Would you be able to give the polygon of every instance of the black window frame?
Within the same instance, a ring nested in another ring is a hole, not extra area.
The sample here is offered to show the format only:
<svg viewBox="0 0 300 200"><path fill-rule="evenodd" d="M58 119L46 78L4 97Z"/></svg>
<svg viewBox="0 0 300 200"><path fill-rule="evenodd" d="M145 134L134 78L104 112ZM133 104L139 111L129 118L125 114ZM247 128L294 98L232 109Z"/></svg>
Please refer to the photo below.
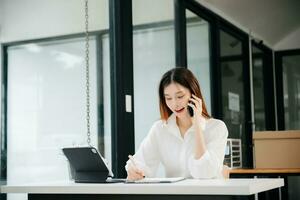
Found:
<svg viewBox="0 0 300 200"><path fill-rule="evenodd" d="M109 0L109 24L110 46L110 56L111 78L111 95L112 130L111 134L112 138L112 167L115 177L124 178L127 176L124 166L127 160L129 154L134 154L134 114L133 71L133 38L132 15L132 0ZM131 112L126 112L125 97L127 95L131 95L131 100L132 108Z"/></svg>

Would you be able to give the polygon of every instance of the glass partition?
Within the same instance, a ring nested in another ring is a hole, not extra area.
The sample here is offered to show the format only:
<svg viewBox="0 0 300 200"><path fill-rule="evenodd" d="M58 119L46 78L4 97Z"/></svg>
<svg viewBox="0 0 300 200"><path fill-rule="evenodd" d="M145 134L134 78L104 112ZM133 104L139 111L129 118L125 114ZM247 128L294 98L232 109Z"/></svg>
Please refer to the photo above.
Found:
<svg viewBox="0 0 300 200"><path fill-rule="evenodd" d="M32 43L10 46L7 51L8 68L7 77L7 184L18 184L32 182L65 180L69 179L68 163L60 148L66 147L87 146L86 123L86 90L84 38L75 38ZM110 87L109 54L109 41L107 35L102 38L102 42L97 42L96 37L90 36L90 113L91 145L97 147L110 163L111 159L110 132L111 123L110 114ZM27 199L26 195L13 195L8 195L8 199ZM102 54L103 61L97 59L97 52Z"/></svg>
<svg viewBox="0 0 300 200"><path fill-rule="evenodd" d="M84 54L84 39L72 39L52 42L33 43L24 45L14 46L8 48L7 107L7 182L11 184L17 183L32 182L43 180L46 181L68 179L67 162L61 151L61 147L87 145L86 127L85 92L85 77ZM91 142L93 146L98 146L97 133L98 133L97 120L97 97L96 42L95 38L91 38L90 45L90 70L91 74L90 78L91 122Z"/></svg>
<svg viewBox="0 0 300 200"><path fill-rule="evenodd" d="M229 133L228 138L240 139L242 147L242 166L245 167L251 166L252 160L251 153L252 149L250 147L251 141L249 141L250 136L246 134L252 134L248 125L249 122L246 120L247 112L251 112L249 104L250 100L245 98L250 98L250 95L247 97L250 88L246 88L249 82L249 77L245 76L248 72L244 70L249 70L245 61L246 57L242 47L243 41L234 35L224 31L220 29L220 55L221 77L222 103L222 111L223 119L227 126Z"/></svg>
<svg viewBox="0 0 300 200"><path fill-rule="evenodd" d="M252 46L252 63L253 81L253 85L254 105L254 111L255 127L255 131L259 131L266 130L265 101L264 94L265 94L264 90L263 71L264 60L263 53L261 50L254 46Z"/></svg>
<svg viewBox="0 0 300 200"><path fill-rule="evenodd" d="M192 12L186 9L187 45L187 58L188 68L194 73L198 80L201 88L202 93L204 97L204 100L206 104L208 112L211 114L211 98L210 62L210 51L209 28L209 23Z"/></svg>
<svg viewBox="0 0 300 200"><path fill-rule="evenodd" d="M288 130L295 130L300 129L300 55L292 55L290 56L283 56L282 59L283 81L283 87L284 113L285 129Z"/></svg>
<svg viewBox="0 0 300 200"><path fill-rule="evenodd" d="M238 39L223 31L220 31L221 58L222 90L222 96L223 114L224 120L229 130L229 137L234 138L241 139L244 128L243 124L244 120L244 90L243 83L244 85L243 74L243 69L242 54L241 41Z"/></svg>

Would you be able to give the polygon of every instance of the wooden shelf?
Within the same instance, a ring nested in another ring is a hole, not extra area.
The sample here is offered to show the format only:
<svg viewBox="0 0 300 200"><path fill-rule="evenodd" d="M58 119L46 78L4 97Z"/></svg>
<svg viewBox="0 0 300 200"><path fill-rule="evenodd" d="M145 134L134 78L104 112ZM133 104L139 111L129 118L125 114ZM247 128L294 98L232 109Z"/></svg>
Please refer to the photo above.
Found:
<svg viewBox="0 0 300 200"><path fill-rule="evenodd" d="M282 168L278 169L274 168L256 168L252 169L229 169L229 174L300 174L300 168Z"/></svg>

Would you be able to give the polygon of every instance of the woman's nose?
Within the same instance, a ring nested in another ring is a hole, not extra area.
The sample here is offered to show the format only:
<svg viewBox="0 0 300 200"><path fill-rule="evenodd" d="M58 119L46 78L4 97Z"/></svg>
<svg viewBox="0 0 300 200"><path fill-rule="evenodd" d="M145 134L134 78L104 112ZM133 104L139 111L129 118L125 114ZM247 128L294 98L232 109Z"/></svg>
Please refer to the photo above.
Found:
<svg viewBox="0 0 300 200"><path fill-rule="evenodd" d="M180 105L178 100L174 100L174 103L173 104L175 108L178 108Z"/></svg>
<svg viewBox="0 0 300 200"><path fill-rule="evenodd" d="M169 102L169 106L173 107L174 109L176 105L176 102L177 101L173 100Z"/></svg>

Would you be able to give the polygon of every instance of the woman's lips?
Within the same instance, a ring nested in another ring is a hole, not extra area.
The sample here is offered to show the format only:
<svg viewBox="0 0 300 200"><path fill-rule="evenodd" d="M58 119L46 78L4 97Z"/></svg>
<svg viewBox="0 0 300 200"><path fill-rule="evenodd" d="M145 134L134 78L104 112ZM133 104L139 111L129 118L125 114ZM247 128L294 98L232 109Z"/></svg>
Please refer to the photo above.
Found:
<svg viewBox="0 0 300 200"><path fill-rule="evenodd" d="M184 109L183 107L182 109L176 110L174 110L178 113L182 112Z"/></svg>

